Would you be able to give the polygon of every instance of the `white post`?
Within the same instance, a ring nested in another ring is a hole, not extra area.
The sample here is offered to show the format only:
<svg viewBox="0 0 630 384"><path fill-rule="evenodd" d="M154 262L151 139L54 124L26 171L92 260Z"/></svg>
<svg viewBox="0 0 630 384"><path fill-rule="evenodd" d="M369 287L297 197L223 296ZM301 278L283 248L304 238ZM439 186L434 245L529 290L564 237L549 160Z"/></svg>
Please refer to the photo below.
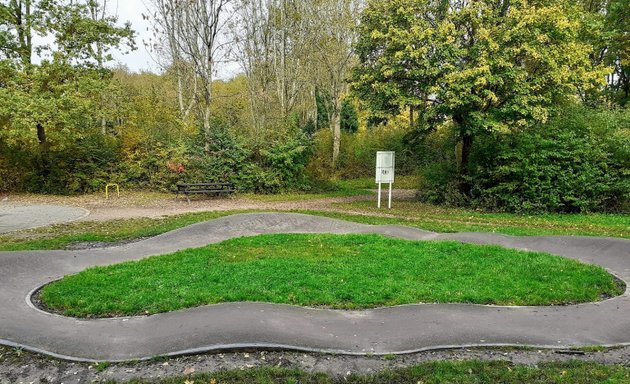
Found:
<svg viewBox="0 0 630 384"><path fill-rule="evenodd" d="M392 201L392 185L394 181L395 167L395 152L391 151L377 151L376 164L375 181L378 185L378 191L377 196L378 200L377 207L381 209L382 189L382 183L389 183L388 207L391 209Z"/></svg>

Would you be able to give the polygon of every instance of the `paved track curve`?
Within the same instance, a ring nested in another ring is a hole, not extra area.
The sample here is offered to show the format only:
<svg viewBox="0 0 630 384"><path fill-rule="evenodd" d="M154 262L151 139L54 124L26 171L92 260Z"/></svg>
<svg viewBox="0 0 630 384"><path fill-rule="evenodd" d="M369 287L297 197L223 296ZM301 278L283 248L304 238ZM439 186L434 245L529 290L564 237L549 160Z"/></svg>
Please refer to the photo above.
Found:
<svg viewBox="0 0 630 384"><path fill-rule="evenodd" d="M34 205L16 205L12 203L0 202L0 234L19 230L28 229L74 221L81 219L89 215L89 211L83 208L67 206L38 204Z"/></svg>
<svg viewBox="0 0 630 384"><path fill-rule="evenodd" d="M239 348L276 348L349 354L390 354L461 346L504 345L566 348L570 346L603 345L630 345L630 289L620 296L602 302L553 307L509 307L457 304L422 304L353 311L318 309L263 303L231 303L212 305L143 317L84 320L55 315L33 308L29 295L42 285L68 274L76 273L90 266L105 265L222 241L229 238L267 233L376 233L416 240L458 240L464 242L502 245L506 247L547 252L602 266L628 284L630 280L630 241L621 239L584 237L514 237L485 233L439 234L402 226L372 226L307 215L286 213L257 213L235 215L193 225L125 246L93 250L0 252L0 344L15 346L67 359L90 361L119 361L150 358L159 355L172 355Z"/></svg>

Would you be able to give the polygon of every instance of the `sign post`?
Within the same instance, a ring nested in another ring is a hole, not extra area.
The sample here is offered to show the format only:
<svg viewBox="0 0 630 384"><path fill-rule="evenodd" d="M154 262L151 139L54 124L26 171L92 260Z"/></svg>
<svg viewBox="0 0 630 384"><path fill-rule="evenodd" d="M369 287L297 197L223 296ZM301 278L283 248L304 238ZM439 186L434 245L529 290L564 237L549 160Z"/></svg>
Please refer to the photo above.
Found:
<svg viewBox="0 0 630 384"><path fill-rule="evenodd" d="M376 182L378 185L378 200L377 207L381 208L381 187L382 183L389 183L389 189L388 208L391 208L392 202L392 185L394 181L395 167L395 152L391 151L378 151L376 158Z"/></svg>

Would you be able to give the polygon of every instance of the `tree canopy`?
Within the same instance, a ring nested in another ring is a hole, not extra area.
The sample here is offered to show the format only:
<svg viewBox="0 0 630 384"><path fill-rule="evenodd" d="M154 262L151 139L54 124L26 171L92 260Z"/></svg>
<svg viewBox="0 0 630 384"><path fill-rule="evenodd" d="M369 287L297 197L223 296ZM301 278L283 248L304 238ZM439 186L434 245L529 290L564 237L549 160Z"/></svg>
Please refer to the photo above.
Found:
<svg viewBox="0 0 630 384"><path fill-rule="evenodd" d="M554 107L565 100L578 98L590 89L604 86L604 65L592 65L590 58L594 48L580 38L582 11L578 6L564 0L488 0L466 1L422 0L380 0L370 2L362 17L357 48L360 61L354 72L354 89L364 103L378 115L397 113L403 106L411 106L421 112L423 121L433 125L450 120L456 125L462 142L462 169L465 170L473 139L480 131L506 131L522 129L534 123L546 121Z"/></svg>
<svg viewBox="0 0 630 384"><path fill-rule="evenodd" d="M128 24L118 27L116 17L106 15L97 2L92 0L81 2L54 0L12 0L0 5L0 71L0 137L10 142L38 143L45 148L53 140L58 146L81 136L81 132L95 124L99 101L108 89L111 72L103 67L104 63L111 60L111 50L122 48L134 49L133 32ZM39 57L40 63L34 63L34 54Z"/></svg>

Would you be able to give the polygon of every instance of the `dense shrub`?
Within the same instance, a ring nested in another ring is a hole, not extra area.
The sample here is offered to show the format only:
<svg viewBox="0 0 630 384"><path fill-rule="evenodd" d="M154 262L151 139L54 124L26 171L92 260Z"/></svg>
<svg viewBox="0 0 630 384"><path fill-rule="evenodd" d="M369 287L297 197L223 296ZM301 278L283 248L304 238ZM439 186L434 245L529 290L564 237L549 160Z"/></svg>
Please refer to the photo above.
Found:
<svg viewBox="0 0 630 384"><path fill-rule="evenodd" d="M247 181L248 163L251 156L251 151L238 142L230 133L221 126L216 126L205 139L203 133L187 144L187 148L182 160L184 170L179 177L180 181L189 182L213 182L232 181L238 184L239 189L246 189L251 188L251 181ZM208 144L207 150L204 144L207 140Z"/></svg>
<svg viewBox="0 0 630 384"><path fill-rule="evenodd" d="M473 187L471 199L473 203L481 206L519 212L569 212L618 211L627 209L630 196L630 111L602 112L573 108L565 111L547 124L543 125L522 133L502 138L497 156L491 156L492 151L482 147L470 176L470 182Z"/></svg>
<svg viewBox="0 0 630 384"><path fill-rule="evenodd" d="M24 191L40 193L69 194L101 191L107 183L115 182L125 187L166 191L171 190L177 182L211 182L232 181L240 191L252 191L262 193L270 193L309 188L309 181L304 171L311 153L310 141L305 134L297 131L270 142L264 147L253 148L235 138L226 128L218 125L210 132L208 149L204 145L205 139L202 134L190 140L157 140L153 137L138 141L133 137L104 136L96 133L61 149L51 148L45 151L0 147L0 191Z"/></svg>
<svg viewBox="0 0 630 384"><path fill-rule="evenodd" d="M278 140L267 148L259 151L262 158L261 165L264 170L262 177L255 187L255 191L268 193L291 190L303 190L309 188L309 182L305 173L305 169L311 154L312 148L308 141L307 137L302 134L295 134L294 136L288 137L284 140Z"/></svg>
<svg viewBox="0 0 630 384"><path fill-rule="evenodd" d="M358 117L357 110L355 106L350 99L344 99L341 104L340 119L340 127L342 131L350 133L354 133L358 131L359 127L359 122Z"/></svg>
<svg viewBox="0 0 630 384"><path fill-rule="evenodd" d="M489 134L477 137L466 178L462 178L453 159L435 163L425 168L422 187L419 196L427 202L470 206L496 210L518 212L558 212L627 211L630 198L630 111L599 111L578 107L568 107L549 122L522 132L506 134ZM461 183L467 183L471 194L465 195L460 192Z"/></svg>
<svg viewBox="0 0 630 384"><path fill-rule="evenodd" d="M134 144L125 148L122 152L122 156L121 160L117 165L116 171L110 177L111 180L124 185L129 188L168 190L172 185L181 180L181 174L175 171L177 166L185 164L186 154L186 149L184 145L179 143L167 143L163 141L151 140L145 140ZM170 168L169 165L174 165L175 168Z"/></svg>
<svg viewBox="0 0 630 384"><path fill-rule="evenodd" d="M179 180L189 182L208 182L231 181L240 191L252 191L262 193L271 193L299 189L305 189L309 186L304 172L310 153L310 148L307 137L302 132L295 132L289 135L282 140L278 139L261 148L251 148L240 142L223 127L218 127L210 133L208 150L201 144L204 140L197 140L189 145L186 158L183 162L184 170L179 176Z"/></svg>
<svg viewBox="0 0 630 384"><path fill-rule="evenodd" d="M19 148L0 148L0 174L2 178L0 189L5 190L20 190L39 193L62 194L72 194L97 190L102 188L109 180L109 175L119 160L119 148L116 140L101 136L88 136L79 140L73 145L60 148L35 148L31 150L26 150Z"/></svg>
<svg viewBox="0 0 630 384"><path fill-rule="evenodd" d="M29 167L31 154L29 152L17 148L5 146L0 143L0 192L23 190L25 184L30 177L31 171Z"/></svg>

